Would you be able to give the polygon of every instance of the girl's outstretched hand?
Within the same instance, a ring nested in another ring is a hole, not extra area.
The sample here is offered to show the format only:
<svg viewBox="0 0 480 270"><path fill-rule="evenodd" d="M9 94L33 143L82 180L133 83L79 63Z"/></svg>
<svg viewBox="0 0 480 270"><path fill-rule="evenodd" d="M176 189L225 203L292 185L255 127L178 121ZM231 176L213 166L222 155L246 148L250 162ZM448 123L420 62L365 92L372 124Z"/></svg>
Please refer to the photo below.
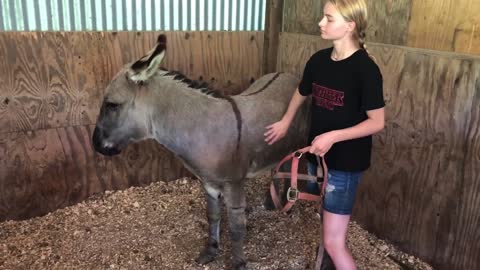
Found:
<svg viewBox="0 0 480 270"><path fill-rule="evenodd" d="M284 121L278 121L266 127L267 131L265 133L264 132L265 140L269 146L276 142L283 138L286 134L288 130L289 124Z"/></svg>

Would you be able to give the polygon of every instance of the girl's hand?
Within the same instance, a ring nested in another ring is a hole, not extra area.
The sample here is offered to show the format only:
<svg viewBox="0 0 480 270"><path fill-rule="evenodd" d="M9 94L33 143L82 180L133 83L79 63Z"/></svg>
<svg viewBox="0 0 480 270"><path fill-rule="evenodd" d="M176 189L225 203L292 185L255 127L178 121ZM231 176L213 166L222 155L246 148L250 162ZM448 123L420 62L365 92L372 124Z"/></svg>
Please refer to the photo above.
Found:
<svg viewBox="0 0 480 270"><path fill-rule="evenodd" d="M309 152L316 155L323 157L330 149L335 142L336 144L336 137L334 132L328 132L323 134L322 134L315 137L315 138L312 142Z"/></svg>
<svg viewBox="0 0 480 270"><path fill-rule="evenodd" d="M288 131L289 125L286 121L279 121L275 123L266 127L267 131L264 133L265 139L268 145L271 145L284 137Z"/></svg>

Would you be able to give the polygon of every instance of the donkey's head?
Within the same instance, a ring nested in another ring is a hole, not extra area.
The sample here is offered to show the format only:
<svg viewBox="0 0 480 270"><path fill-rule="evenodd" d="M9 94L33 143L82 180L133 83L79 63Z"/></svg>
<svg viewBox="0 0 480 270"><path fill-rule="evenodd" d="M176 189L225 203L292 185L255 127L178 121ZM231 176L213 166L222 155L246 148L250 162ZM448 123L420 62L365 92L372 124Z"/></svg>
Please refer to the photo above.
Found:
<svg viewBox="0 0 480 270"><path fill-rule="evenodd" d="M106 91L93 135L93 143L95 150L105 155L114 155L118 154L131 142L142 140L148 137L150 130L148 118L148 109L142 105L141 99L147 98L144 92L148 90L148 84L156 73L165 55L166 43L166 37L163 35L159 35L156 47L152 49L149 53L137 61L127 65L116 75L106 88Z"/></svg>

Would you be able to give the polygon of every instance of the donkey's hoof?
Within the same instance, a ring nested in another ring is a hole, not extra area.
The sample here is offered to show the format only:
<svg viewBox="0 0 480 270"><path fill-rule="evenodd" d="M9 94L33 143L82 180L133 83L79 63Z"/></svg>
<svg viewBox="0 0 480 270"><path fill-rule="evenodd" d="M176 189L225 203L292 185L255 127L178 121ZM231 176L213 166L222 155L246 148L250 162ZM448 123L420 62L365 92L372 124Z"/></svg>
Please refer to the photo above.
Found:
<svg viewBox="0 0 480 270"><path fill-rule="evenodd" d="M205 248L195 260L197 264L205 265L213 261L214 261L218 254L218 251L215 251L208 247L206 248Z"/></svg>
<svg viewBox="0 0 480 270"><path fill-rule="evenodd" d="M233 265L233 269L236 270L247 270L246 263L244 262L240 262L242 263L237 263Z"/></svg>
<svg viewBox="0 0 480 270"><path fill-rule="evenodd" d="M269 192L268 191L265 195L265 200L264 198L263 206L266 210L271 211L276 209L276 208Z"/></svg>

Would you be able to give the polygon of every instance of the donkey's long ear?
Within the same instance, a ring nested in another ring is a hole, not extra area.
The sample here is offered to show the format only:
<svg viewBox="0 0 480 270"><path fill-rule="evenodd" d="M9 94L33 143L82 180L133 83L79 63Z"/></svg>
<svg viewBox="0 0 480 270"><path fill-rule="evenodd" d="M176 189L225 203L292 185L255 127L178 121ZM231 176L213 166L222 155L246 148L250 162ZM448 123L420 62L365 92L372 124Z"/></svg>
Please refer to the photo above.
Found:
<svg viewBox="0 0 480 270"><path fill-rule="evenodd" d="M143 82L148 80L158 69L165 55L166 45L166 36L161 33L158 38L156 47L140 59L138 60L130 66L128 73L130 79L135 82Z"/></svg>

